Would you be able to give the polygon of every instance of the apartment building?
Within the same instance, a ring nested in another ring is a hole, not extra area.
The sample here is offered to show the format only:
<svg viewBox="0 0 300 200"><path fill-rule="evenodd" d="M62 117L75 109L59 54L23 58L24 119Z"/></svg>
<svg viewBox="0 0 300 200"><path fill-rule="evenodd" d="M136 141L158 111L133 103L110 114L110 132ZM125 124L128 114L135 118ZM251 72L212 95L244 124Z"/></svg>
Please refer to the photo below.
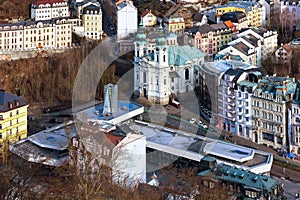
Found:
<svg viewBox="0 0 300 200"><path fill-rule="evenodd" d="M75 33L88 39L97 40L101 39L103 34L102 25L102 12L100 3L94 0L90 0L92 1L83 1L73 2L74 8L73 17L74 15L75 19L69 19L72 23L72 28Z"/></svg>
<svg viewBox="0 0 300 200"><path fill-rule="evenodd" d="M40 48L61 48L70 47L72 43L72 35L71 25L68 19L51 19L53 20L35 21L27 21L15 23L7 24L0 24L0 50L30 50Z"/></svg>
<svg viewBox="0 0 300 200"><path fill-rule="evenodd" d="M28 105L22 97L11 94L1 89L0 92L0 152L1 154L5 147L5 142L12 143L16 142L27 137L27 111Z"/></svg>
<svg viewBox="0 0 300 200"><path fill-rule="evenodd" d="M99 5L90 5L83 7L82 12L82 23L84 27L84 34L86 38L91 39L98 40L102 38L103 31L102 30L102 13L101 8L99 3L98 2Z"/></svg>
<svg viewBox="0 0 300 200"><path fill-rule="evenodd" d="M261 49L261 43L258 43L258 40L257 40L251 36L251 40L247 40L250 38L240 38L235 40L231 42L221 50L218 53L217 58L221 56L220 55L224 56L225 55L230 55L231 57L235 57L237 56L243 60L244 62L261 67L261 63L258 63L262 60L257 57L260 55Z"/></svg>
<svg viewBox="0 0 300 200"><path fill-rule="evenodd" d="M248 71L239 68L235 69L231 68L226 71L221 77L220 82L218 93L218 101L219 127L221 127L225 130L250 139L252 127L251 104L251 94L256 86L258 79L261 75L261 74L255 67Z"/></svg>
<svg viewBox="0 0 300 200"><path fill-rule="evenodd" d="M164 25L165 29L166 29L170 32L179 33L183 33L185 28L185 23L184 18L179 15L172 15L168 18L164 19Z"/></svg>
<svg viewBox="0 0 300 200"><path fill-rule="evenodd" d="M68 1L64 0L39 0L37 1L31 5L31 19L36 20L34 21L45 20L50 20L55 18L68 17L70 16L69 9Z"/></svg>
<svg viewBox="0 0 300 200"><path fill-rule="evenodd" d="M289 147L289 151L299 155L300 153L300 84L298 80L294 96L293 95L293 99L291 103L291 108L289 111L288 131L289 142L290 146Z"/></svg>
<svg viewBox="0 0 300 200"><path fill-rule="evenodd" d="M294 79L286 77L264 77L258 84L257 88L253 93L252 99L253 131L254 141L259 144L265 144L277 148L282 148L286 149L289 147L288 128L288 106L291 101L296 88L296 84Z"/></svg>
<svg viewBox="0 0 300 200"><path fill-rule="evenodd" d="M241 29L237 35L237 39L233 40L232 42L228 43L228 45L223 47L217 54L224 55L239 56L245 62L247 62L253 65L257 65L258 67L262 67L262 61L269 56L276 50L277 46L277 37L278 35L276 31L270 31L260 27L261 28L245 29Z"/></svg>
<svg viewBox="0 0 300 200"><path fill-rule="evenodd" d="M136 7L134 6L132 1L128 0L121 0L116 2L117 10L117 33L118 37L123 37L129 35L130 33L134 33L137 31L138 25L138 12Z"/></svg>
<svg viewBox="0 0 300 200"><path fill-rule="evenodd" d="M198 49L207 54L210 55L216 54L219 50L219 48L228 43L232 41L232 32L225 24L221 23L222 24L218 24L208 25L206 24L201 26L197 26L190 29L186 29L185 31L190 35L191 35L194 40L194 44Z"/></svg>
<svg viewBox="0 0 300 200"><path fill-rule="evenodd" d="M273 54L276 49L277 49L278 44L278 35L277 31L269 30L266 29L262 27L258 27L260 28L255 28L249 29L251 28L245 29L243 29L239 31L238 37L251 36L251 35L257 39L261 41L262 46L261 51L261 57L264 58L265 58L271 54Z"/></svg>
<svg viewBox="0 0 300 200"><path fill-rule="evenodd" d="M257 2L247 1L229 1L228 3L224 5L220 5L215 7L215 11L217 18L219 18L224 14L228 12L230 12L241 11L245 13L247 17L248 25L250 27L258 27L262 26L265 16L264 14L263 16L264 10L265 8L258 3Z"/></svg>
<svg viewBox="0 0 300 200"><path fill-rule="evenodd" d="M235 31L238 31L244 28L248 28L247 17L245 13L241 11L236 11L234 12L229 12L225 13L220 17L220 21L224 22L229 21L231 21L235 27L234 28Z"/></svg>
<svg viewBox="0 0 300 200"><path fill-rule="evenodd" d="M246 79L241 81L237 83L237 88L234 89L235 93L236 105L235 115L236 119L235 126L235 132L237 135L245 138L254 141L252 127L252 97L253 93L262 77L262 73L258 71L251 71L253 72L249 72Z"/></svg>
<svg viewBox="0 0 300 200"><path fill-rule="evenodd" d="M221 80L223 76L227 71L231 69L235 72L239 71L238 69L245 71L258 68L256 66L245 63L238 61L226 60L219 60L212 62L206 62L200 65L199 72L199 87L197 87L200 99L200 105L206 108L212 112L212 119L211 123L213 123L221 128L223 128L226 130L235 129L235 123L232 122L231 124L225 123L225 118L229 117L229 110L233 110L230 115L230 119L234 119L235 117L235 107L231 108L230 105L236 104L235 99L235 94L233 84L229 80L234 80L235 81L234 85L236 85L236 81L239 79L232 79L233 76L230 75L228 80L222 81ZM230 89L230 85L233 87ZM229 120L230 121L234 120Z"/></svg>

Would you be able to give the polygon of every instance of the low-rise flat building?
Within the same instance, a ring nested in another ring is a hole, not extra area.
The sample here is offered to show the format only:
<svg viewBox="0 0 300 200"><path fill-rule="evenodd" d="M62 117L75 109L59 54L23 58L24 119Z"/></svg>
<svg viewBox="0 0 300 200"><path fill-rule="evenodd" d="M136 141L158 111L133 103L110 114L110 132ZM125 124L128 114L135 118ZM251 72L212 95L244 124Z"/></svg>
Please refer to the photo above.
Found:
<svg viewBox="0 0 300 200"><path fill-rule="evenodd" d="M11 94L1 89L0 92L0 154L2 154L4 149L8 147L9 144L14 143L18 141L27 137L27 113L28 105L22 97Z"/></svg>
<svg viewBox="0 0 300 200"><path fill-rule="evenodd" d="M64 0L39 0L37 1L31 5L31 19L35 20L36 21L45 20L49 20L57 18L68 17L70 16L69 9L68 1Z"/></svg>

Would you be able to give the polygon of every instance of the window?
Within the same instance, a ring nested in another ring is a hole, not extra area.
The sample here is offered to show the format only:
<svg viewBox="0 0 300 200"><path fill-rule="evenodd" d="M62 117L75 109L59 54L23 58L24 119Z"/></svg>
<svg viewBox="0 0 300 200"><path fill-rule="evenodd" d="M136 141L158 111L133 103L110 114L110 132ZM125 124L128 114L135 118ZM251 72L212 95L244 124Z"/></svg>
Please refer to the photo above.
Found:
<svg viewBox="0 0 300 200"><path fill-rule="evenodd" d="M0 120L3 120L3 115L0 115Z"/></svg>
<svg viewBox="0 0 300 200"><path fill-rule="evenodd" d="M12 112L10 112L10 117L12 117Z"/></svg>
<svg viewBox="0 0 300 200"><path fill-rule="evenodd" d="M143 72L143 82L146 83L146 72Z"/></svg>
<svg viewBox="0 0 300 200"><path fill-rule="evenodd" d="M189 69L186 69L185 72L185 79L188 80L189 80Z"/></svg>
<svg viewBox="0 0 300 200"><path fill-rule="evenodd" d="M166 85L166 79L164 79L164 85Z"/></svg>

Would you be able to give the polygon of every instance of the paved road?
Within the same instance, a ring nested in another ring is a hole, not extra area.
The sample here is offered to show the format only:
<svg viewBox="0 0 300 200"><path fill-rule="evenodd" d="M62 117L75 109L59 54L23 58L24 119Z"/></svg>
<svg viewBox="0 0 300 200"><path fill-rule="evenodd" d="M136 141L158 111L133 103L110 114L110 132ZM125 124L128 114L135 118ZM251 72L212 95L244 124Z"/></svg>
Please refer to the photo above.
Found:
<svg viewBox="0 0 300 200"><path fill-rule="evenodd" d="M273 177L273 178L277 180L281 183L283 184L284 192L284 196L286 196L288 200L296 200L295 195L296 193L300 193L300 183L294 183L290 181L283 178Z"/></svg>

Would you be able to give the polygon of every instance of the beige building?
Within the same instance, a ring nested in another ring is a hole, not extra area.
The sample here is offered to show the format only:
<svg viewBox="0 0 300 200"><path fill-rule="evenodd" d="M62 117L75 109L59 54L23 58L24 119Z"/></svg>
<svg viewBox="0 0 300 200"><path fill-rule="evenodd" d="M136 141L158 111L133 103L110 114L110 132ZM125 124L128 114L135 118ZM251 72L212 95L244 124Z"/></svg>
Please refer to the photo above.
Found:
<svg viewBox="0 0 300 200"><path fill-rule="evenodd" d="M165 28L170 32L179 33L183 33L183 32L185 28L185 23L184 18L178 15L174 15L170 16L171 17L165 19L164 22L165 24Z"/></svg>
<svg viewBox="0 0 300 200"><path fill-rule="evenodd" d="M253 138L256 143L261 144L265 144L272 147L279 148L283 148L287 149L289 145L288 140L288 105L291 101L293 95L295 91L296 85L295 81L291 78L283 77L264 77L259 83L256 89L253 94L252 98L253 132Z"/></svg>
<svg viewBox="0 0 300 200"><path fill-rule="evenodd" d="M27 21L18 23L4 24L0 24L0 50L27 50L39 48L61 48L70 47L72 42L71 23L66 19L59 19L61 20L41 21Z"/></svg>
<svg viewBox="0 0 300 200"><path fill-rule="evenodd" d="M102 38L103 33L102 28L102 14L100 2L92 1L90 2L82 2L75 4L75 13L76 17L80 20L78 23L73 25L73 30L78 34L82 36L84 36L88 39L98 40Z"/></svg>

